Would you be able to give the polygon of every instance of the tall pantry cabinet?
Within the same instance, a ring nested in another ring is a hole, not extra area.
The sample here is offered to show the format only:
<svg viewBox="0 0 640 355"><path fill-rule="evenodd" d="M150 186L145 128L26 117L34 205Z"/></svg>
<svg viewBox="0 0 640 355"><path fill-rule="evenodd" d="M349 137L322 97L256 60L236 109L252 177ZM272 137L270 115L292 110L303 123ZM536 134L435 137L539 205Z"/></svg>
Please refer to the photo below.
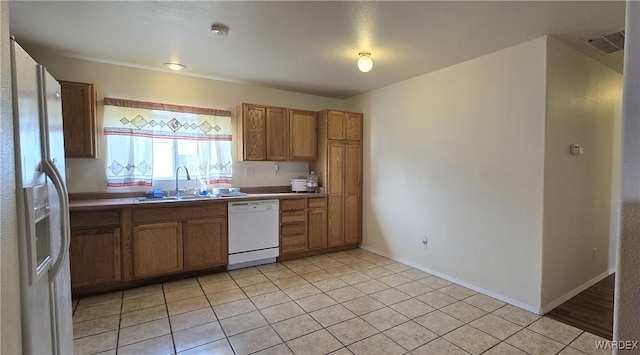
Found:
<svg viewBox="0 0 640 355"><path fill-rule="evenodd" d="M363 114L331 110L325 110L318 113L318 157L316 161L311 163L311 169L318 174L320 185L325 187L328 200L328 247L360 243L362 239L362 135Z"/></svg>

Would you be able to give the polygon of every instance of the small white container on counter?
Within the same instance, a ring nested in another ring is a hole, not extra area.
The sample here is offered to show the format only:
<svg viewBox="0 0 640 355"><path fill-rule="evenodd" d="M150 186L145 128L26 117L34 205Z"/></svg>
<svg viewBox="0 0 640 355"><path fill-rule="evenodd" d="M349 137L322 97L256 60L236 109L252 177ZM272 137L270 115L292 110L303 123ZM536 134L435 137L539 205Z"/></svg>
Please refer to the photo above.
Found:
<svg viewBox="0 0 640 355"><path fill-rule="evenodd" d="M294 192L303 192L307 191L307 179L305 178L295 178L290 180L291 190Z"/></svg>

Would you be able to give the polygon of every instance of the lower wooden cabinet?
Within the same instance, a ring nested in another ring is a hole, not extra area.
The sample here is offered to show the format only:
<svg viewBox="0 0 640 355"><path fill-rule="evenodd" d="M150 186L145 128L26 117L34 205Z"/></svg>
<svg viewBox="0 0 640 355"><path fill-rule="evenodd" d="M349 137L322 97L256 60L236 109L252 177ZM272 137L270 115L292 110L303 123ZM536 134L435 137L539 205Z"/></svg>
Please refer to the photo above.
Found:
<svg viewBox="0 0 640 355"><path fill-rule="evenodd" d="M71 286L73 291L94 287L100 285L117 282L122 279L122 256L121 252L122 242L122 230L120 226L121 210L115 209L113 210L85 211L70 213L70 225L71 229L69 254L70 264Z"/></svg>
<svg viewBox="0 0 640 355"><path fill-rule="evenodd" d="M100 210L71 212L71 238L70 253L72 292L76 295L99 292L143 284L146 279L159 280L178 276L182 273L204 271L228 265L227 202L208 202L157 206L144 205ZM332 209L332 196L300 197L280 199L280 256L291 257L310 255L335 246L332 237L332 228L327 221L333 213L341 214L345 207L350 208L360 204L359 199L345 202L340 196L336 208ZM354 218L345 218L338 228L355 231L345 235L357 235L360 227L356 224L360 209L355 208ZM341 238L338 247L345 244L344 237ZM333 234L343 236L344 232Z"/></svg>
<svg viewBox="0 0 640 355"><path fill-rule="evenodd" d="M121 280L121 256L120 252L121 244L121 236L120 227L106 228L96 228L74 231L72 233L69 253L70 257L71 278L72 288L76 289L94 285L112 282Z"/></svg>
<svg viewBox="0 0 640 355"><path fill-rule="evenodd" d="M132 210L132 238L133 278L138 279L179 273L185 271L190 271L226 265L228 261L226 203L215 203L177 207L141 208Z"/></svg>
<svg viewBox="0 0 640 355"><path fill-rule="evenodd" d="M362 163L362 146L358 143L347 143L329 142L327 147L328 153L328 175L332 183L327 187L328 197L328 246L334 246L352 244L362 242L362 183L361 179Z"/></svg>
<svg viewBox="0 0 640 355"><path fill-rule="evenodd" d="M162 223L134 226L132 235L133 241L133 270L135 278L142 278L163 275L178 272L183 269L183 255L182 222L169 222L167 223Z"/></svg>
<svg viewBox="0 0 640 355"><path fill-rule="evenodd" d="M327 247L327 214L326 209L309 209L308 212L308 249L312 250L315 249Z"/></svg>
<svg viewBox="0 0 640 355"><path fill-rule="evenodd" d="M325 197L311 197L309 198L291 199L281 200L280 229L280 255L285 256L327 247L327 206Z"/></svg>
<svg viewBox="0 0 640 355"><path fill-rule="evenodd" d="M227 222L225 218L209 218L211 219L196 220L183 222L183 239L184 269L187 270L226 265L228 258L227 235Z"/></svg>
<svg viewBox="0 0 640 355"><path fill-rule="evenodd" d="M328 246L341 245L345 243L344 226L344 214L343 203L344 199L342 195L328 195Z"/></svg>
<svg viewBox="0 0 640 355"><path fill-rule="evenodd" d="M306 216L306 198L296 199L281 200L280 205L280 254L285 254L307 251Z"/></svg>

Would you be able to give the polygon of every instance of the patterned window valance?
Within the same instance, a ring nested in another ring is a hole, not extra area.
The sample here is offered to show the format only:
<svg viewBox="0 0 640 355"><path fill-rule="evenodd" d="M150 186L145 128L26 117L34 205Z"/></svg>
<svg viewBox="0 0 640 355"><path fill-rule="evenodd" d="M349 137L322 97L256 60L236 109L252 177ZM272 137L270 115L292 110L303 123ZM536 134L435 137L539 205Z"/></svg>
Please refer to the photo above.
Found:
<svg viewBox="0 0 640 355"><path fill-rule="evenodd" d="M208 183L231 183L231 142L232 138L231 111L225 110L167 104L112 98L104 98L104 134L107 140L108 152L107 180L109 186L151 186L153 178L153 139L170 139L198 141L197 157L192 157L200 172L200 177Z"/></svg>
<svg viewBox="0 0 640 355"><path fill-rule="evenodd" d="M231 111L225 110L147 102L112 98L105 98L105 134L132 135L150 135L158 137L165 136L188 139L205 140L231 140Z"/></svg>

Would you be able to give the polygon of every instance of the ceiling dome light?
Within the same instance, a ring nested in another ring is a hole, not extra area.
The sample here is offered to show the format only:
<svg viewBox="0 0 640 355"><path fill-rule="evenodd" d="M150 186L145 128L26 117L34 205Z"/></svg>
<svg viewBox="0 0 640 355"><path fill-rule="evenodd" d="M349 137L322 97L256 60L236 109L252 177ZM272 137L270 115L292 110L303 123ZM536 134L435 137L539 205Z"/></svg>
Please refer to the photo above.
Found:
<svg viewBox="0 0 640 355"><path fill-rule="evenodd" d="M220 24L213 24L211 27L211 32L217 35L222 36L227 36L229 31L229 29L227 26Z"/></svg>
<svg viewBox="0 0 640 355"><path fill-rule="evenodd" d="M369 52L360 52L359 54L360 58L359 58L357 63L358 69L362 72L368 72L372 69L373 65L373 62L371 58L371 53Z"/></svg>
<svg viewBox="0 0 640 355"><path fill-rule="evenodd" d="M164 63L165 66L174 71L179 71L186 68L187 67L179 63Z"/></svg>

